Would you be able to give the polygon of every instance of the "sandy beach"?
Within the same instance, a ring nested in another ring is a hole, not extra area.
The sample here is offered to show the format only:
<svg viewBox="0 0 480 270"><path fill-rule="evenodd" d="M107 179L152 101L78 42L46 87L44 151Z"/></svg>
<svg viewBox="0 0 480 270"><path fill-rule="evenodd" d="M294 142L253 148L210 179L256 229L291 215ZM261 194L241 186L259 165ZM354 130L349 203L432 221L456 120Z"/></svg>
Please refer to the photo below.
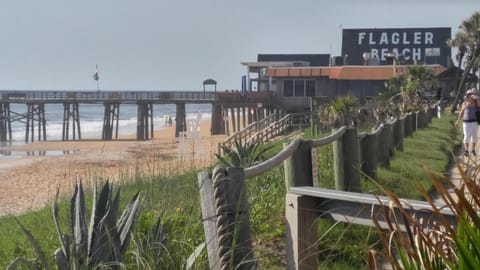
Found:
<svg viewBox="0 0 480 270"><path fill-rule="evenodd" d="M152 173L173 173L194 167L202 167L212 163L218 144L225 139L224 135L210 136L210 120L202 120L200 127L200 146L188 141L185 143L184 160L179 160L179 146L174 135L174 125L155 132L153 140L145 141L136 141L134 135L125 136L118 140L112 141L57 141L37 142L19 146L2 147L3 151L30 153L29 155L0 160L0 216L11 214L16 215L33 210L37 210L51 203L54 198L57 188L61 189L61 194L69 196L76 181L81 180L85 183L91 183L93 178L106 179L115 182L122 180L122 176L130 175L140 168L144 171L148 170ZM56 153L51 155L47 153Z"/></svg>

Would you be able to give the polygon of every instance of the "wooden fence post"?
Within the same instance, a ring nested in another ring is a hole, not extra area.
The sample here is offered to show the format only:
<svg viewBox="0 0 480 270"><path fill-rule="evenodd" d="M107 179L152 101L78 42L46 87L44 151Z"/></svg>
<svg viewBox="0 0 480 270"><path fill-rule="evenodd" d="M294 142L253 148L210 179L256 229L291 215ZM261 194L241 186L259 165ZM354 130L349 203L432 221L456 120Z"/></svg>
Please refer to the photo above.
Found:
<svg viewBox="0 0 480 270"><path fill-rule="evenodd" d="M317 218L317 214L316 210L317 204L314 198L288 193L287 192L286 197L285 215L286 219L286 250L287 264L286 269L290 270L313 269L318 269L317 257L318 255L317 229L316 222Z"/></svg>
<svg viewBox="0 0 480 270"><path fill-rule="evenodd" d="M365 134L360 140L361 158L362 172L372 179L376 179L376 173L378 160L377 156L378 150L377 134L376 133L372 134Z"/></svg>
<svg viewBox="0 0 480 270"><path fill-rule="evenodd" d="M213 192L213 184L211 179L207 172L200 172L197 176L198 184L200 189L200 193L202 216L205 235L205 242L207 247L207 251L209 263L209 268L215 270L219 270L220 268L218 252L218 246L216 228L216 215Z"/></svg>
<svg viewBox="0 0 480 270"><path fill-rule="evenodd" d="M399 118L395 120L396 121L392 124L393 138L393 145L392 143L393 149L397 149L401 151L403 151L403 142L404 122L404 118Z"/></svg>
<svg viewBox="0 0 480 270"><path fill-rule="evenodd" d="M290 187L303 186L314 186L314 183L312 173L312 168L311 147L310 142L302 140L299 145L296 151L289 157L284 161L285 181L287 192ZM284 144L284 148L287 146ZM318 186L316 182L315 185Z"/></svg>
<svg viewBox="0 0 480 270"><path fill-rule="evenodd" d="M359 171L360 169L359 146L357 132L356 128L347 128L345 134L339 139L333 142L334 159L335 177L335 188L338 190L343 190L347 191L360 192L360 175Z"/></svg>
<svg viewBox="0 0 480 270"><path fill-rule="evenodd" d="M220 267L224 267L227 260L228 264L232 259L235 269L248 270L256 268L256 262L254 258L253 253L250 235L248 203L246 191L245 177L243 168L230 168L216 167L213 172L213 179L217 221L216 225L219 253L219 258L221 263ZM226 234L221 234L222 230L226 230ZM224 240L230 238L230 241Z"/></svg>
<svg viewBox="0 0 480 270"><path fill-rule="evenodd" d="M424 109L425 110L421 110L422 118L422 129L426 128L426 127L428 124L428 111Z"/></svg>
<svg viewBox="0 0 480 270"><path fill-rule="evenodd" d="M388 139L387 137L388 133L387 129L384 123L379 133L377 138L378 152L378 163L382 166L386 168L388 168L390 163L389 162L390 158L388 152L389 152L388 147Z"/></svg>
<svg viewBox="0 0 480 270"><path fill-rule="evenodd" d="M402 117L398 119L398 124L397 122L398 127L397 128L396 139L396 143L395 147L400 151L403 151L403 143L405 134L405 117Z"/></svg>
<svg viewBox="0 0 480 270"><path fill-rule="evenodd" d="M394 156L394 140L393 129L393 125L390 123L386 123L385 126L387 134L386 136L387 138L387 151L389 159Z"/></svg>
<svg viewBox="0 0 480 270"><path fill-rule="evenodd" d="M411 112L409 113L407 113L405 117L404 130L404 136L407 137L412 136L413 124L413 117Z"/></svg>
<svg viewBox="0 0 480 270"><path fill-rule="evenodd" d="M420 113L416 112L413 112L412 115L412 136L413 134L417 129L418 125L418 114Z"/></svg>

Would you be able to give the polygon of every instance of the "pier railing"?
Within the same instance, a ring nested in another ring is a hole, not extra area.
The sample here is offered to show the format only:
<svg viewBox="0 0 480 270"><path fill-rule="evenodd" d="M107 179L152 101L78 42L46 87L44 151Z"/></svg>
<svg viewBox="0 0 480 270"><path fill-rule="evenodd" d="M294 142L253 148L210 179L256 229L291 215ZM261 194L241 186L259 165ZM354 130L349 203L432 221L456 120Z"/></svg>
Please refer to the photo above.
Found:
<svg viewBox="0 0 480 270"><path fill-rule="evenodd" d="M227 168L217 167L211 176L206 172L199 173L198 178L201 194L203 220L209 261L211 269L219 269L225 265L233 262L235 266L246 258L245 268L239 265L239 269L251 269L254 260L249 233L248 210L244 183L245 179L257 176L283 163L285 170L285 180L287 188L286 200L287 242L287 269L317 269L317 226L313 225L320 218L365 225L374 226L372 218L378 218L380 209L389 206L390 202L389 198L360 193L360 172L373 176L378 166L388 166L395 149L403 151L403 137L412 135L415 130L425 128L437 113L436 108L432 107L415 113L411 113L382 125L373 132L358 134L355 128L341 127L328 136L313 140L296 139L284 147L282 151L264 162L248 168ZM335 180L335 190L320 189L317 177L313 177L317 169L316 161L312 158L312 149L333 143L333 149ZM392 215L399 219L400 209L419 216L431 216L431 206L421 201L401 199L409 209L396 205ZM243 251L230 257L232 245ZM446 218L454 221L455 217L451 212L444 210ZM244 232L239 234L233 232Z"/></svg>
<svg viewBox="0 0 480 270"><path fill-rule="evenodd" d="M278 113L274 113L259 121L250 124L246 127L228 137L222 144L225 147L233 148L236 142L244 143L247 142L267 142L279 136L290 134L296 130L302 130L307 127L311 126L313 114L311 113L294 113L282 115ZM220 152L221 147L219 147Z"/></svg>
<svg viewBox="0 0 480 270"><path fill-rule="evenodd" d="M210 103L217 99L217 92L187 91L107 91L101 90L103 91L0 91L0 102L22 103L40 101L47 103L73 102L84 103L101 103L108 102L131 103L146 101L153 103L162 103L178 101L196 101L200 103Z"/></svg>
<svg viewBox="0 0 480 270"><path fill-rule="evenodd" d="M304 129L311 126L312 113L292 113L286 115L262 129L251 135L247 141L252 142L266 142L271 140L280 136L291 134L292 132L305 130Z"/></svg>
<svg viewBox="0 0 480 270"><path fill-rule="evenodd" d="M241 142L246 142L251 139L253 135L264 129L273 123L274 123L281 117L281 113L273 113L260 120L252 123L248 125L244 128L226 138L221 144L226 147L233 147L236 141ZM219 147L219 151L222 149Z"/></svg>

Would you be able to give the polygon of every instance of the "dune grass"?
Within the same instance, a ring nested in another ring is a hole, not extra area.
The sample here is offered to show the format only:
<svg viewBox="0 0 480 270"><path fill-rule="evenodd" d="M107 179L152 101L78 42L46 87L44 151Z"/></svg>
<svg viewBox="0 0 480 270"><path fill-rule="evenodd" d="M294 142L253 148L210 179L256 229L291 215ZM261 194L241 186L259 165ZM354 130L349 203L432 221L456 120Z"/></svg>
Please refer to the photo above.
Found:
<svg viewBox="0 0 480 270"><path fill-rule="evenodd" d="M196 170L170 176L158 173L154 174L150 172L137 171L134 175L125 174L124 184L115 185L121 188L122 207L139 190L143 199L142 210L135 229L135 234L125 261L125 268L154 269L183 269L187 258L204 239ZM434 119L432 124L425 129L419 130L411 137L405 139L403 152L396 151L389 169L378 168L378 181L401 197L418 198L419 194L412 187L414 182L423 182L429 191L427 174L422 166L427 167L434 171L446 172L454 147L459 144L460 133L452 127L453 116L446 115L440 119ZM285 269L285 237L284 214L285 186L283 176L283 167L280 166L260 176L247 180L248 197L250 216L250 224L256 255L261 269ZM332 269L359 269L365 267L368 251L379 243L374 228L347 225L321 221L317 227L322 239L319 243L319 258L321 267ZM35 257L30 244L12 217L0 217L0 268L4 269L12 259L19 256L30 258ZM53 251L60 246L54 228L50 207L38 211L18 216L19 220L28 228L39 241L49 260L53 261ZM156 261L154 257L148 253L149 248L147 241L157 217L161 217L167 233L167 240L160 261ZM333 187L332 152L330 145L318 148L319 177L323 187ZM63 222L62 226L66 229L68 225L68 204L65 200L60 206L60 216ZM208 261L205 249L192 269L208 269ZM362 184L363 191L379 192L365 179ZM277 142L270 151L270 155L282 149L282 142Z"/></svg>

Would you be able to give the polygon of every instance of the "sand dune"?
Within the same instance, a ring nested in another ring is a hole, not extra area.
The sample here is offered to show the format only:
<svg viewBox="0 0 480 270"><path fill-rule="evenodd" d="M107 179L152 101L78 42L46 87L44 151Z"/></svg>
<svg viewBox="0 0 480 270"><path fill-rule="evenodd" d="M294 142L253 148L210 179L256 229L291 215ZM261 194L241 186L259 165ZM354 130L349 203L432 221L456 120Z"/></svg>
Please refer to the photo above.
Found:
<svg viewBox="0 0 480 270"><path fill-rule="evenodd" d="M200 149L189 142L185 143L184 161L178 159L179 148L174 135L174 127L169 127L156 132L152 141L134 141L135 135L126 136L116 141L77 141L37 142L19 146L2 147L2 151L20 151L24 153L29 152L35 155L12 158L0 161L0 215L12 214L16 215L27 211L40 209L52 201L58 187L62 194L70 196L74 184L80 179L88 184L95 177L103 179L107 178L114 182L121 181L123 176L133 174L137 168L141 168L149 173L173 173L194 167L201 167L211 163L217 150L217 145L226 137L222 135L214 136L209 136L210 124L209 119L201 122L201 144L204 155L200 158L198 153ZM38 155L45 152L47 155ZM49 155L53 151L55 155ZM196 155L195 159L191 155Z"/></svg>

